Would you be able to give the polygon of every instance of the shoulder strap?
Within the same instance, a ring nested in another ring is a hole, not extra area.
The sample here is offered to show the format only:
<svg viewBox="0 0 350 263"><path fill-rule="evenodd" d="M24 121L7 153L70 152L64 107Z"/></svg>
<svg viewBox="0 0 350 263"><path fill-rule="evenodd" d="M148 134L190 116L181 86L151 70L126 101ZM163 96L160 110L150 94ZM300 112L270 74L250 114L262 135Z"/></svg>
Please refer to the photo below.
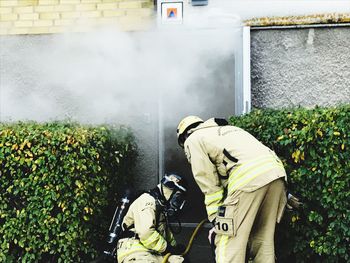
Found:
<svg viewBox="0 0 350 263"><path fill-rule="evenodd" d="M164 198L160 192L160 191L158 187L156 187L146 192L148 193L155 199L156 205L156 224L155 228L158 229L160 218L161 213L163 209L164 205L162 202Z"/></svg>
<svg viewBox="0 0 350 263"><path fill-rule="evenodd" d="M224 126L229 125L228 121L226 119L220 118L214 118L214 120L218 126Z"/></svg>
<svg viewBox="0 0 350 263"><path fill-rule="evenodd" d="M235 163L239 162L238 161L238 159L230 154L224 147L223 153L226 157L227 158L231 161Z"/></svg>

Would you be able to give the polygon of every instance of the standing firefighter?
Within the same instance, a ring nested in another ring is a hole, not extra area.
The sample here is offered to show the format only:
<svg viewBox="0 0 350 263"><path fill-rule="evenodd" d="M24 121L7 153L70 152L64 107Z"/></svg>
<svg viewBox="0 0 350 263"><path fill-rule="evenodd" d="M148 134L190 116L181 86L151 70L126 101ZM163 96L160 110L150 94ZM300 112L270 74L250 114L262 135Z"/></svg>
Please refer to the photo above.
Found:
<svg viewBox="0 0 350 263"><path fill-rule="evenodd" d="M196 116L188 116L179 123L177 133L179 145L184 149L187 158L191 165L193 176L204 195L208 218L214 225L214 229L210 231L209 237L215 248L216 263L245 263L247 253L254 262L267 263L275 262L274 245L274 238L275 224L280 221L287 201L284 183L286 175L283 165L274 152L265 146L249 133L240 128L228 125L227 120L214 118L204 121Z"/></svg>
<svg viewBox="0 0 350 263"><path fill-rule="evenodd" d="M168 223L168 218L176 216L183 207L185 200L186 189L184 185L184 180L178 175L173 174L164 176L159 185L155 188L141 195L131 204L129 209L123 220L123 230L122 238L118 241L117 250L118 263L137 262L158 263L162 262L164 255L168 253L179 254L180 252ZM180 256L172 255L167 261L171 263L179 263L185 260Z"/></svg>

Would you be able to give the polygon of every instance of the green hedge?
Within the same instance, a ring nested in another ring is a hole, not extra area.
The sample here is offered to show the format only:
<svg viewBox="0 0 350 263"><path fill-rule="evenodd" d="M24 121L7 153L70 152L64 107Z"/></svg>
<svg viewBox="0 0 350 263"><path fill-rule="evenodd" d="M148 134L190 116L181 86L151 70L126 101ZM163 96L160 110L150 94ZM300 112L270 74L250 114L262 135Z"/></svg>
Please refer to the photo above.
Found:
<svg viewBox="0 0 350 263"><path fill-rule="evenodd" d="M0 262L79 262L86 261L96 256L99 242L104 237L109 226L111 212L106 209L110 206L114 209L118 186L126 182L130 173L130 169L133 165L136 151L133 136L128 129L121 127L93 127L59 122L43 124L33 123L20 123L0 124Z"/></svg>
<svg viewBox="0 0 350 263"><path fill-rule="evenodd" d="M239 117L230 117L231 124L244 128L265 144L274 149L284 162L289 178L289 189L294 193L302 197L305 204L305 208L297 212L286 213L283 222L278 228L278 235L277 250L279 262L350 262L350 141L350 105L333 108L298 109L268 110L254 110L249 114Z"/></svg>

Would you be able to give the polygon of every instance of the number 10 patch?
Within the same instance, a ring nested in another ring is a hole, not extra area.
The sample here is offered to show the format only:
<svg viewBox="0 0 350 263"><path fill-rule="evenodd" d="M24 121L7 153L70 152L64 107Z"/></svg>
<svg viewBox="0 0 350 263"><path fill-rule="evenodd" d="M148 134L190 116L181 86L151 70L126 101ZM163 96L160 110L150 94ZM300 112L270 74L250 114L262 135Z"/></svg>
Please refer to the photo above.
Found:
<svg viewBox="0 0 350 263"><path fill-rule="evenodd" d="M218 217L216 218L215 227L215 231L217 234L221 234L225 235L234 236L233 221L233 219L231 218L224 218Z"/></svg>

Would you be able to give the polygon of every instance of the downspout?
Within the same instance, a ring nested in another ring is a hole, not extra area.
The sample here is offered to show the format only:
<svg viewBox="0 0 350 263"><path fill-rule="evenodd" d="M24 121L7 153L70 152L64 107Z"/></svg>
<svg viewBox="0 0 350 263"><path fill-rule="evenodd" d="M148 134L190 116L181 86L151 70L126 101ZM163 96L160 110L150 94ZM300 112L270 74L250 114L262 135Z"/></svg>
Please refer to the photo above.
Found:
<svg viewBox="0 0 350 263"><path fill-rule="evenodd" d="M248 26L244 26L243 29L243 48L242 53L243 51L242 74L243 74L242 79L243 85L242 83L243 89L243 114L249 113L251 110L251 56L250 52L251 48L250 46L251 42L250 35L250 27Z"/></svg>
<svg viewBox="0 0 350 263"><path fill-rule="evenodd" d="M235 61L235 115L240 115L245 114L250 112L251 108L251 82L250 77L251 79L250 64L250 26L242 26L242 37L237 50L241 50L241 53L236 52Z"/></svg>
<svg viewBox="0 0 350 263"><path fill-rule="evenodd" d="M164 120L163 105L162 92L158 90L158 178L157 185L160 181L164 174Z"/></svg>

